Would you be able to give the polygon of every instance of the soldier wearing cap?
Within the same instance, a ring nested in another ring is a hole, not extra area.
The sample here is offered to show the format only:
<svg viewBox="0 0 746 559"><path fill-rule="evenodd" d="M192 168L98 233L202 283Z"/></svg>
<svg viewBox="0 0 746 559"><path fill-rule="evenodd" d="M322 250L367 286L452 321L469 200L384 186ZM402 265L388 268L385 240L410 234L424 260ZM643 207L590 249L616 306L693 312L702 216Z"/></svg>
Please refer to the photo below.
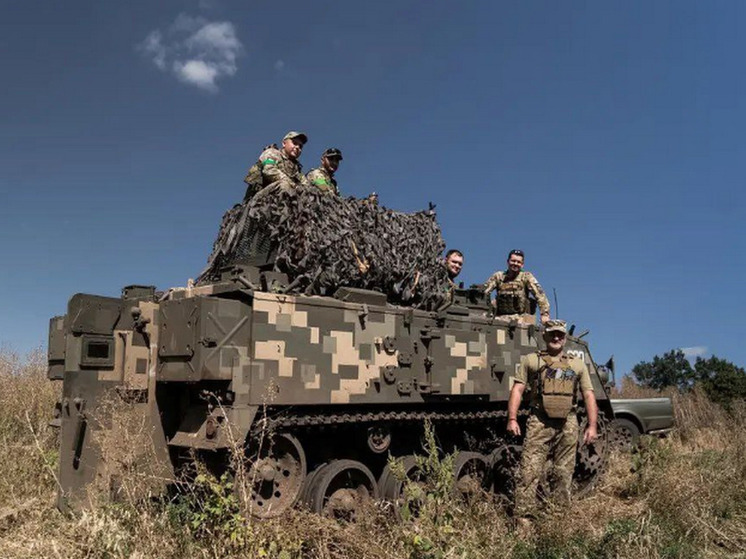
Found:
<svg viewBox="0 0 746 559"><path fill-rule="evenodd" d="M496 298L494 302L497 317L509 320L516 319L523 322L534 323L534 318L531 314L531 301L529 297L529 293L533 294L539 307L541 316L541 322L546 323L550 316L550 304L541 286L531 272L523 271L524 257L523 251L518 249L509 251L507 262L508 270L495 272L487 281L484 286L485 293L489 296L493 291L497 291Z"/></svg>
<svg viewBox="0 0 746 559"><path fill-rule="evenodd" d="M560 320L550 320L546 322L543 336L546 346L545 350L523 356L514 378L509 398L507 432L520 437L521 429L517 420L518 411L525 388L529 387L530 414L527 424L520 469L516 485L514 514L520 525L526 525L535 512L537 501L537 489L547 457L551 459L555 475L554 499L560 504L568 504L575 462L579 428L576 414L578 395L582 394L588 418L588 423L583 436L583 444L593 444L597 438L597 406L589 373L583 360L568 356L564 350L566 339L566 323Z"/></svg>
<svg viewBox="0 0 746 559"><path fill-rule="evenodd" d="M339 191L337 185L334 175L338 168L340 162L343 158L340 150L336 148L328 148L323 153L321 157L321 166L313 169L307 174L307 178L311 185L326 193L338 195Z"/></svg>
<svg viewBox="0 0 746 559"><path fill-rule="evenodd" d="M307 136L301 132L290 131L283 137L281 150L274 144L266 147L262 152L257 162L249 170L244 180L247 185L244 201L248 200L261 190L270 185L277 185L282 188L289 189L308 182L302 173L302 166L298 160L307 141Z"/></svg>

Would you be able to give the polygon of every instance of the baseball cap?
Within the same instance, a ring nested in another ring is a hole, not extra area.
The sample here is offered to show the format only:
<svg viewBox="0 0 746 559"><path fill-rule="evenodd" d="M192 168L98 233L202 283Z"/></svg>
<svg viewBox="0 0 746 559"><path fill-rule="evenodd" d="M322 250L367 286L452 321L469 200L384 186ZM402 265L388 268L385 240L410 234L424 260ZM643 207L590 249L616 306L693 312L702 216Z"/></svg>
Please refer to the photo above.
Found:
<svg viewBox="0 0 746 559"><path fill-rule="evenodd" d="M303 144L307 143L308 139L306 135L304 133L296 131L290 131L283 137L283 141L290 139L291 140L296 138L300 139L303 143Z"/></svg>
<svg viewBox="0 0 746 559"><path fill-rule="evenodd" d="M566 322L562 320L558 320L548 320L545 324L545 332L549 332L556 331L566 334L567 332Z"/></svg>
<svg viewBox="0 0 746 559"><path fill-rule="evenodd" d="M338 148L327 148L322 154L322 156L330 158L337 158L340 160L344 159L343 158L342 153Z"/></svg>

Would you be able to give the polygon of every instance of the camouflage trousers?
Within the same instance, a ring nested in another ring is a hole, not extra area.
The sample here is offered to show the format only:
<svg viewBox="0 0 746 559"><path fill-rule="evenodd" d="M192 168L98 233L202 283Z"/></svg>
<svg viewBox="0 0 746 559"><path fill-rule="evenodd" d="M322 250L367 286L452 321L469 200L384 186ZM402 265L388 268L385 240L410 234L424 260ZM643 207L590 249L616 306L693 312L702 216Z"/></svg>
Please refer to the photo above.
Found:
<svg viewBox="0 0 746 559"><path fill-rule="evenodd" d="M561 505L569 505L578 438L578 423L575 413L571 413L566 420L548 419L532 414L527 423L520 468L516 485L514 514L518 517L532 516L537 506L537 490L543 475L547 459L551 459L554 469L552 495L554 501Z"/></svg>

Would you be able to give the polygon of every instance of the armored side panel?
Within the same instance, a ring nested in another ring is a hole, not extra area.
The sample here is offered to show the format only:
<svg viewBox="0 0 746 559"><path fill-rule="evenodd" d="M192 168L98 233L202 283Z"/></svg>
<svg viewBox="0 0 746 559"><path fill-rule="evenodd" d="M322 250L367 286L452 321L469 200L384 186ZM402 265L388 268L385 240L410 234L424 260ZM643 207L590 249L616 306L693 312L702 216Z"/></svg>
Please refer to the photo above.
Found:
<svg viewBox="0 0 746 559"><path fill-rule="evenodd" d="M63 380L61 401L59 405L60 417L59 496L58 505L61 509L86 507L96 490L107 494L117 474L115 461L107 461L102 443L103 438L116 438L118 432L128 428L124 423L124 413L142 424L145 417L159 417L149 396L150 334L143 329L136 331L136 318L153 327L155 304L134 300L120 299L77 294L69 301L67 316L53 319L50 326L50 377ZM170 469L160 421L148 423L147 435L150 442L149 455L159 460L160 472Z"/></svg>
<svg viewBox="0 0 746 559"><path fill-rule="evenodd" d="M64 379L61 404L61 414L59 482L60 480L59 508L76 507L86 497L81 490L94 482L100 458L95 441L95 430L108 426L103 416L94 422L102 395L120 383L106 374L114 368L114 341L113 330L121 315L121 302L117 299L77 294L69 301L66 319L54 319L50 332L50 375ZM63 364L60 368L60 357Z"/></svg>
<svg viewBox="0 0 746 559"><path fill-rule="evenodd" d="M193 297L163 302L159 310L160 340L158 352L157 380L194 382L204 380L232 380L235 374L241 374L235 368L245 366L247 359L246 352L250 342L251 332L251 309L247 303L237 300L202 297Z"/></svg>
<svg viewBox="0 0 746 559"><path fill-rule="evenodd" d="M354 301L347 293L343 301L330 298L277 295L269 293L254 293L249 367L244 366L234 380L250 386L251 403L259 405L270 401L275 405L328 404L412 404L446 402L507 402L512 380L522 355L538 350L542 342L534 326L504 323L455 304L441 314ZM586 345L572 339L568 348L595 370ZM597 375L593 375L599 400L605 400L606 396Z"/></svg>

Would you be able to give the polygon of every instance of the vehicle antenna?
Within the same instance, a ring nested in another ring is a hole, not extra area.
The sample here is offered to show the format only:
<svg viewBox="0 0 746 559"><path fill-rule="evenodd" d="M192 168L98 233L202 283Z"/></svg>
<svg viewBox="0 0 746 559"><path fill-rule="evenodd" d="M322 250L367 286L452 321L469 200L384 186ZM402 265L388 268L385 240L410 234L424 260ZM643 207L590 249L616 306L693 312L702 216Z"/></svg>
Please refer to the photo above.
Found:
<svg viewBox="0 0 746 559"><path fill-rule="evenodd" d="M556 289L553 286L553 290L555 305L555 319L559 319L558 305L558 301Z"/></svg>

